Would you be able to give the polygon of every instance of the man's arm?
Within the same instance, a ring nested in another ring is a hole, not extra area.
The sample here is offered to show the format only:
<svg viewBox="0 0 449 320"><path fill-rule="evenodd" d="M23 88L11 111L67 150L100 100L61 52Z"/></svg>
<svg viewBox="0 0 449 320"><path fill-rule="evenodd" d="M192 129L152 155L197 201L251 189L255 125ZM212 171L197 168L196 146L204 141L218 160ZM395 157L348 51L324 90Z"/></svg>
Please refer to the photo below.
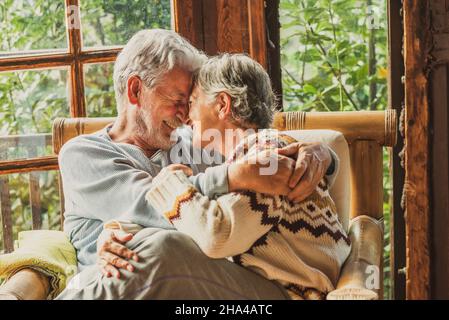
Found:
<svg viewBox="0 0 449 320"><path fill-rule="evenodd" d="M138 168L130 159L110 146L86 139L81 139L72 143L70 142L60 151L59 161L66 201L66 211L70 214L79 215L85 218L99 220L104 222L113 219L127 220L145 226L152 226L169 227L163 217L146 201L145 196L151 186L152 176L147 172Z"/></svg>
<svg viewBox="0 0 449 320"><path fill-rule="evenodd" d="M276 174L268 175L261 175L259 162L249 158L246 163L223 164L207 168L204 173L199 173L188 178L199 191L206 196L213 198L219 195L238 190L248 190L275 195L293 195L292 200L299 203L299 195L304 198L311 194L325 174L329 185L332 185L338 171L339 164L337 155L327 145L320 143L299 143L295 142L279 150L280 155L276 155L278 162ZM192 155L192 131L188 128L179 131L182 141L181 150L184 155L183 159L179 159L180 163L191 165L196 151L203 162L206 156L209 163L214 160L202 151L196 150ZM284 156L294 157L296 162L292 175L291 162ZM303 161L304 158L313 159L313 161ZM334 170L329 170L332 165Z"/></svg>

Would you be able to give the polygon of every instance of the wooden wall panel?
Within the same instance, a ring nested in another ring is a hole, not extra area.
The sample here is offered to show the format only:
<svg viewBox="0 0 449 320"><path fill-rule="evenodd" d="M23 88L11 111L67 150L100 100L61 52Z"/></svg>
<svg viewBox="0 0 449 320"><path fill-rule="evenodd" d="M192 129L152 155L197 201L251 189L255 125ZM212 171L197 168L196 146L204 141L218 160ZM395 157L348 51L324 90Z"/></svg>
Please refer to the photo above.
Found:
<svg viewBox="0 0 449 320"><path fill-rule="evenodd" d="M404 50L405 72L405 166L405 185L404 189L405 203L406 237L406 299L428 299L430 295L430 260L429 235L430 213L430 195L429 168L430 164L429 151L429 116L428 75L425 71L429 65L429 52L431 47L430 20L430 12L429 1L404 0L403 4L404 18Z"/></svg>
<svg viewBox="0 0 449 320"><path fill-rule="evenodd" d="M210 55L213 55L219 52L218 45L218 39L217 41L218 33L218 19L217 2L218 1L214 0L203 1L203 18L204 38L204 42L203 46L206 53Z"/></svg>
<svg viewBox="0 0 449 320"><path fill-rule="evenodd" d="M260 63L267 69L267 58L265 16L265 6L263 0L203 0L202 4L204 39L204 49L207 54L212 55L225 52L238 53L247 53Z"/></svg>
<svg viewBox="0 0 449 320"><path fill-rule="evenodd" d="M204 51L203 15L202 13L203 7L202 0L173 0L173 15L172 13L174 27L175 31L182 35L192 43L196 47Z"/></svg>
<svg viewBox="0 0 449 320"><path fill-rule="evenodd" d="M279 8L280 0L267 1L267 6L265 10L265 16L267 27L267 32L268 32L266 41L267 53L267 67L272 83L273 89L278 100L278 106L281 111L283 105L282 88L281 58L280 41L280 30L281 26L279 18Z"/></svg>
<svg viewBox="0 0 449 320"><path fill-rule="evenodd" d="M268 65L267 60L266 21L265 12L265 0L247 0L248 14L248 21L249 47L249 51L252 57L256 60L263 66L267 69Z"/></svg>
<svg viewBox="0 0 449 320"><path fill-rule="evenodd" d="M449 279L448 275L449 271L449 154L448 150L449 140L449 114L448 110L449 106L449 65L444 64L437 67L432 74L431 81L432 113L432 125L433 131L431 144L432 146L432 203L432 251L431 270L432 298L443 299L449 299Z"/></svg>
<svg viewBox="0 0 449 320"><path fill-rule="evenodd" d="M404 209L401 204L405 175L401 155L404 147L403 130L401 130L396 143L391 153L392 162L390 171L392 178L392 194L391 196L392 208L390 220L390 272L392 299L401 300L405 299L405 274L404 270L406 262L405 243L405 228ZM403 119L400 115L404 113L404 87L401 79L404 74L404 59L402 53L403 41L402 8L402 4L400 0L388 0L388 46L389 50L388 69L388 107L397 111L398 118ZM404 128L402 120L399 127Z"/></svg>
<svg viewBox="0 0 449 320"><path fill-rule="evenodd" d="M432 159L432 197L431 244L431 299L449 299L449 181L449 56L449 0L435 0L431 2L433 40L432 61L432 67L430 71L430 88L429 92L431 104L431 144L430 151Z"/></svg>
<svg viewBox="0 0 449 320"><path fill-rule="evenodd" d="M205 1L204 13L205 47L206 52L210 54L214 54L222 52L249 52L249 46L247 2L239 0L214 0L210 1Z"/></svg>

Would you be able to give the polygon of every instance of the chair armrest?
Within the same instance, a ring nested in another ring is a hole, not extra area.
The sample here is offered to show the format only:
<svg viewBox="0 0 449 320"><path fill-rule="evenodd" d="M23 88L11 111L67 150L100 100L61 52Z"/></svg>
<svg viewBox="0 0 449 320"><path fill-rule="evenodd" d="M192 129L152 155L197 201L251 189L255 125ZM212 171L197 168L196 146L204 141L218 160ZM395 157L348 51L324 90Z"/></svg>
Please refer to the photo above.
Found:
<svg viewBox="0 0 449 320"><path fill-rule="evenodd" d="M47 276L40 272L29 268L20 270L16 273L0 287L0 300L46 300L50 290L50 282Z"/></svg>
<svg viewBox="0 0 449 320"><path fill-rule="evenodd" d="M353 219L350 224L349 235L352 245L351 252L343 267L335 290L326 295L328 300L375 300L379 299L379 290L381 286L382 276L381 274L382 270L381 266L383 247L383 224L375 219L366 215L362 215Z"/></svg>

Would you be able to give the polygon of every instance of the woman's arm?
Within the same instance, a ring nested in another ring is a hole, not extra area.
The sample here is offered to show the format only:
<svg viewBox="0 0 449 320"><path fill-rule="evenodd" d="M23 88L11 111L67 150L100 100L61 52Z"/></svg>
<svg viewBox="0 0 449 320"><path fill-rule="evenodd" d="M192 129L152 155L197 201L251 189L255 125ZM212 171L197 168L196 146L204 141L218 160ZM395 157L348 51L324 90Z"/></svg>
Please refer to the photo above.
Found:
<svg viewBox="0 0 449 320"><path fill-rule="evenodd" d="M162 214L180 231L190 236L199 246L206 255L213 258L222 258L240 254L246 251L279 220L279 212L272 206L277 197L267 196L248 191L242 192L234 192L223 195L213 200L201 194L193 185L182 171L178 170L174 171L167 169L159 175L153 182L153 186L147 194L147 198L151 205Z"/></svg>

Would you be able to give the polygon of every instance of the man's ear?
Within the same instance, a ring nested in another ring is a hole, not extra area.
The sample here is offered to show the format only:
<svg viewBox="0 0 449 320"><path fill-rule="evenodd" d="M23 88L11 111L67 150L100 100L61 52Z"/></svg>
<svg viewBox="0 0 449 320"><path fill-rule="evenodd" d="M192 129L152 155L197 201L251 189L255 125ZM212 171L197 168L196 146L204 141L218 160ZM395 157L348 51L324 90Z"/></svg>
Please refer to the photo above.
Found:
<svg viewBox="0 0 449 320"><path fill-rule="evenodd" d="M128 99L130 104L139 106L139 95L142 88L142 81L139 77L134 75L134 76L129 77L127 83L127 93Z"/></svg>
<svg viewBox="0 0 449 320"><path fill-rule="evenodd" d="M231 110L232 100L229 94L224 92L220 92L217 97L218 111L218 115L221 120L222 120L226 119L230 114L231 116Z"/></svg>

